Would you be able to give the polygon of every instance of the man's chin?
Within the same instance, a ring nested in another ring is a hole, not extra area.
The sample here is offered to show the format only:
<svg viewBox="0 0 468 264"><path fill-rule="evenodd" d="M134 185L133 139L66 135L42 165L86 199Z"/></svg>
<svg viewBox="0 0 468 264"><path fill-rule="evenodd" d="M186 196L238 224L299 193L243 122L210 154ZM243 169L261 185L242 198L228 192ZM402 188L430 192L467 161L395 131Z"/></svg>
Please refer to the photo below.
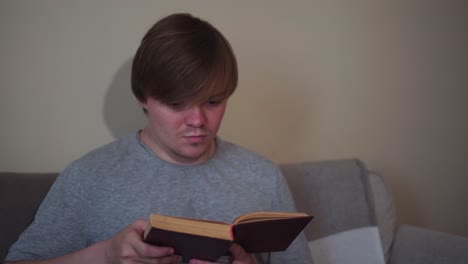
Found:
<svg viewBox="0 0 468 264"><path fill-rule="evenodd" d="M209 149L209 147L203 146L193 146L194 148L189 149L180 154L179 156L185 160L190 163L197 163L202 162L207 160L211 157Z"/></svg>

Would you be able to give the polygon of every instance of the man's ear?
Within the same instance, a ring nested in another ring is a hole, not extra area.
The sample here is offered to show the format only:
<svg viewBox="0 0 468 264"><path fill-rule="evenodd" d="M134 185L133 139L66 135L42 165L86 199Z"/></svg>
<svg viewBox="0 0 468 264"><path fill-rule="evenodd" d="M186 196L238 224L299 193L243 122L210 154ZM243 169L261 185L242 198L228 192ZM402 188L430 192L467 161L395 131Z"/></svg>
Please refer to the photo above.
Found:
<svg viewBox="0 0 468 264"><path fill-rule="evenodd" d="M147 100L143 101L139 101L139 104L143 110L143 111L146 115L148 113L147 106Z"/></svg>
<svg viewBox="0 0 468 264"><path fill-rule="evenodd" d="M147 109L147 102L145 101L139 101L139 105L144 109Z"/></svg>

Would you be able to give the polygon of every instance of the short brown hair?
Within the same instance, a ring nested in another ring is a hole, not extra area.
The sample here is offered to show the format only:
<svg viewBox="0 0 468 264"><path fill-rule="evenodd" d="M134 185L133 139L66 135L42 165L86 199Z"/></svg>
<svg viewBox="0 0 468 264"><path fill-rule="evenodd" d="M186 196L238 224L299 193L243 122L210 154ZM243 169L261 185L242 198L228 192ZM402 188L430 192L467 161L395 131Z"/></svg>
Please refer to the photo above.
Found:
<svg viewBox="0 0 468 264"><path fill-rule="evenodd" d="M230 45L224 36L215 28L207 22L188 14L174 14L164 18L153 25L143 38L133 60L132 68L131 85L133 93L140 102L144 102L150 97L167 104L178 102L201 103L208 100L212 97L227 98L235 91L238 79L237 64L235 56Z"/></svg>

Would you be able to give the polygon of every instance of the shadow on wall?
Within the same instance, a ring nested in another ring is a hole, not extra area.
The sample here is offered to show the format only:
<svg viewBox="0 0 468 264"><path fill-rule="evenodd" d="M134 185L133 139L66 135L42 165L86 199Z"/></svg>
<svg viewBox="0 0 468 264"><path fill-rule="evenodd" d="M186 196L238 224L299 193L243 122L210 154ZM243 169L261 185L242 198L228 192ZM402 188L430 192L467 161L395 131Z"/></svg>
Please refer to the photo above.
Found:
<svg viewBox="0 0 468 264"><path fill-rule="evenodd" d="M145 122L145 117L138 103L131 90L130 81L132 60L128 59L119 69L115 75L108 89L104 99L104 103L103 114L105 123L114 138L118 138L129 134L143 128Z"/></svg>

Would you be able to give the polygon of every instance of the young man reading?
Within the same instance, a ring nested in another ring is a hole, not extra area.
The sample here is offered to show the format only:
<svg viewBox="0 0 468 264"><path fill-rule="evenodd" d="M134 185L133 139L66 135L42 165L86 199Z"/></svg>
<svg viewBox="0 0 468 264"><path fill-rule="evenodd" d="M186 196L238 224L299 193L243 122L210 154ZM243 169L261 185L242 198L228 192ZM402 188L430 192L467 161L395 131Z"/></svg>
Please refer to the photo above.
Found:
<svg viewBox="0 0 468 264"><path fill-rule="evenodd" d="M186 14L175 14L160 20L145 35L134 57L131 82L133 92L147 116L147 124L142 130L93 151L70 164L59 176L40 207L32 224L11 247L6 262L33 263L177 263L184 261L191 263L209 263L197 259L185 260L175 254L172 248L155 246L145 243L142 238L146 223L145 219L152 213L229 222L242 213L257 211L295 211L294 205L286 184L278 168L268 160L248 150L220 139L217 135L227 104L237 85L237 66L235 57L229 44L220 32L207 22ZM233 263L277 263L312 263L304 237L300 235L287 251L269 254L248 255L240 245L234 244L230 250Z"/></svg>

